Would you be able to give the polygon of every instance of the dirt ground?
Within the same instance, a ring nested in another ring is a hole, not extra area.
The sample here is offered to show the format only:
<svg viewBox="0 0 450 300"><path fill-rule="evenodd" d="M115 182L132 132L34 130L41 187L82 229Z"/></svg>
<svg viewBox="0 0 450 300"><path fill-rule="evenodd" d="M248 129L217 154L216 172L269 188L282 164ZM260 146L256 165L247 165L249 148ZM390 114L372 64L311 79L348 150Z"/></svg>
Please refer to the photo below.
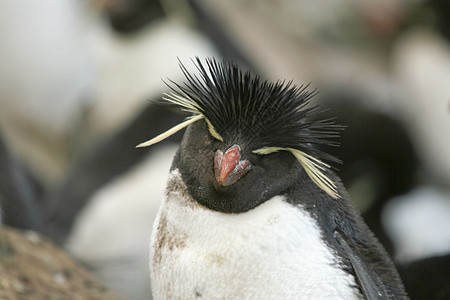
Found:
<svg viewBox="0 0 450 300"><path fill-rule="evenodd" d="M2 226L0 230L0 300L44 299L49 300L78 299L82 300L97 299L126 300L126 298L111 292L107 290L92 277L85 269L66 253L54 245L47 239L34 232L28 231L22 231Z"/></svg>

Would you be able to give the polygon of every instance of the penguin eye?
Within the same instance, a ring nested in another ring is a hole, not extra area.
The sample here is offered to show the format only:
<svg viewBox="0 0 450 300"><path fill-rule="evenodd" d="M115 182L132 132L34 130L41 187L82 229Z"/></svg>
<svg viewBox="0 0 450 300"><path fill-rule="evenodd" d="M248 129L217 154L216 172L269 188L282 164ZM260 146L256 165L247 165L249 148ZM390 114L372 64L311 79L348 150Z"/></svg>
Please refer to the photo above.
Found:
<svg viewBox="0 0 450 300"><path fill-rule="evenodd" d="M261 155L266 155L280 151L284 150L292 153L297 159L313 182L317 184L318 186L334 199L337 199L341 197L338 193L336 183L325 174L323 171L331 166L314 157L300 150L292 148L272 147L264 147L252 152Z"/></svg>
<svg viewBox="0 0 450 300"><path fill-rule="evenodd" d="M223 142L223 138L220 135L215 129L211 122L206 118L205 119L205 120L207 124L209 132L211 135L213 137L218 140Z"/></svg>

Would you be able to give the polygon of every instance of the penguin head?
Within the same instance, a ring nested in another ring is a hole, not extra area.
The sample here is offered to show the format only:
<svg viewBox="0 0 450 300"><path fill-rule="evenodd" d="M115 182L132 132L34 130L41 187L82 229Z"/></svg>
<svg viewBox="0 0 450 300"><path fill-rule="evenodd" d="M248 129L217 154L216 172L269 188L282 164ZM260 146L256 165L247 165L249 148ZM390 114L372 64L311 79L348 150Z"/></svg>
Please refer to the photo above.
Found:
<svg viewBox="0 0 450 300"><path fill-rule="evenodd" d="M307 90L308 86L295 86L290 82L280 81L272 83L248 72L241 71L238 66L230 62L219 62L214 59L207 59L204 64L197 58L195 63L200 75L192 75L180 62L180 66L186 78L186 82L179 84L172 82L168 86L173 90L163 99L192 114L187 120L149 141L139 144L138 147L148 146L160 141L181 129L188 126L179 151L174 161L174 167L178 168L193 198L210 209L226 212L243 212L255 207L274 196L282 193L288 189L299 176L300 172L306 172L311 180L325 193L336 199L340 197L335 184L326 174L327 169L331 167L322 160L338 160L317 148L318 145L336 145L328 139L337 137L341 127L335 124L332 119L318 120L317 115L324 111L320 106L310 104L310 100L317 92Z"/></svg>

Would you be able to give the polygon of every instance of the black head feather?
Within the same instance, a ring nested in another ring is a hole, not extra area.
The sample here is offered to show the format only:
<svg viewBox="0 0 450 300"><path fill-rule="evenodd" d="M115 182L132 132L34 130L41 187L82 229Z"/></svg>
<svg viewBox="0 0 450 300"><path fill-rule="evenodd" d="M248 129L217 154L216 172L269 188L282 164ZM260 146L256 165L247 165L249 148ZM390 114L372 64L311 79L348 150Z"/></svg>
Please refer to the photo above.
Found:
<svg viewBox="0 0 450 300"><path fill-rule="evenodd" d="M318 149L317 145L338 145L329 139L337 137L342 127L334 123L332 119L318 119L318 115L325 110L319 106L310 104L310 99L316 94L316 90L307 91L308 86L294 86L292 82L280 81L272 83L246 71L241 71L238 66L230 62L219 62L211 57L204 63L197 57L195 65L199 71L199 75L191 74L184 65L180 62L181 69L187 81L181 84L171 81L168 85L172 91L164 99L184 110L192 113L193 117L147 142L137 145L143 147L156 143L192 123L204 118L212 136L230 146L238 141L245 141L244 148L258 154L267 154L283 150L289 151L297 158L313 181L326 192L334 198L339 198L335 183L322 172L330 166L321 161L325 159L338 162L336 158Z"/></svg>
<svg viewBox="0 0 450 300"><path fill-rule="evenodd" d="M174 93L172 95L177 95L194 103L197 108L190 112L203 114L220 136L226 141L232 143L236 137L243 137L255 150L267 147L289 148L298 149L319 159L338 161L334 157L317 149L315 145L329 145L336 146L337 143L329 140L338 136L338 132L342 127L335 124L332 119L317 120L317 115L324 111L322 107L310 104L310 100L317 92L307 90L308 86L295 86L290 82L280 81L272 83L250 73L241 71L238 66L230 62L219 62L214 59L207 59L204 65L197 57L196 64L201 76L190 74L180 61L181 68L188 82L181 85L174 82L170 86Z"/></svg>

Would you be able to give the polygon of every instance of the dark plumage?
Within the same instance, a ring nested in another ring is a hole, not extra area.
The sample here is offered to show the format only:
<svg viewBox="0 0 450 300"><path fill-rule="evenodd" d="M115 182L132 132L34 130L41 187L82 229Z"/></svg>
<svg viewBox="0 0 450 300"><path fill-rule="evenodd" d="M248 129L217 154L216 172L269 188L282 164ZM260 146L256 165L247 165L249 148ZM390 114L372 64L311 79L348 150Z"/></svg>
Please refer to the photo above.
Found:
<svg viewBox="0 0 450 300"><path fill-rule="evenodd" d="M19 162L10 151L3 138L0 132L0 226L2 224L22 229L41 230L42 225L41 214L38 201L39 185Z"/></svg>
<svg viewBox="0 0 450 300"><path fill-rule="evenodd" d="M320 159L336 160L335 158L317 149L314 145L338 145L329 139L338 137L338 132L342 127L333 123L333 118L313 121L309 117L319 115L324 109L317 105L310 105L310 99L316 94L316 90L308 91L308 86L297 87L290 82L280 81L272 83L248 72L242 72L235 64L228 62L220 63L212 59L207 59L205 67L197 57L197 67L200 72L200 77L190 74L184 66L180 63L181 68L188 82L181 85L173 82L172 90L177 95L184 97L202 109L202 113L213 126L226 143L232 143L239 138L246 141L250 147L255 150L265 147L278 147L299 149Z"/></svg>
<svg viewBox="0 0 450 300"><path fill-rule="evenodd" d="M193 289L197 295L201 286L202 293L224 297L233 295L233 287L240 291L242 297L257 297L261 291L272 294L301 296L322 294L321 284L332 286L336 279L336 287L323 289L323 297L347 296L358 297L362 294L369 299L402 299L406 297L400 278L383 248L370 231L354 208L340 180L321 159L334 159L322 151L316 150L318 145L335 145L329 139L335 137L340 128L329 119L322 120L315 118L323 109L309 104L309 100L314 93L285 82L270 83L248 73L244 73L233 63L220 63L210 58L204 65L198 58L196 64L201 76L192 75L182 66L187 82L183 84L173 83L172 93L167 95L166 100L193 114L191 118L178 126L139 146L151 145L189 125L177 154L174 159L164 202L157 221L151 254L152 285L156 296L182 298L188 297ZM244 229L250 235L247 243L235 237L245 233L242 228L222 231L220 224L233 227L236 215L250 225ZM225 255L223 265L219 268L202 263L205 251L221 257ZM247 268L245 258L256 259L260 268L240 280L239 273ZM224 276L230 280L230 288L224 291L215 280ZM311 256L298 267L297 251L307 251ZM318 274L323 274L315 285L310 287L301 286L307 278L314 278ZM220 235L219 240L234 240L236 244L215 244L212 240ZM259 232L258 222L267 218L267 231ZM271 215L281 213L279 221L285 229L281 231ZM275 282L273 287L260 286L268 277ZM286 290L283 283L292 279L298 283ZM293 236L285 234L292 228L300 231ZM270 266L275 259L289 264ZM175 289L170 278L183 283ZM213 278L197 276L211 271ZM265 212L266 203L274 206L271 211ZM272 247L283 247L281 252L273 252ZM289 248L297 241L300 248ZM335 256L335 260L327 262L329 255ZM239 259L232 260L237 250ZM242 279L247 283L241 289ZM281 282L279 276L273 274L283 274ZM201 235L207 231L206 239Z"/></svg>

